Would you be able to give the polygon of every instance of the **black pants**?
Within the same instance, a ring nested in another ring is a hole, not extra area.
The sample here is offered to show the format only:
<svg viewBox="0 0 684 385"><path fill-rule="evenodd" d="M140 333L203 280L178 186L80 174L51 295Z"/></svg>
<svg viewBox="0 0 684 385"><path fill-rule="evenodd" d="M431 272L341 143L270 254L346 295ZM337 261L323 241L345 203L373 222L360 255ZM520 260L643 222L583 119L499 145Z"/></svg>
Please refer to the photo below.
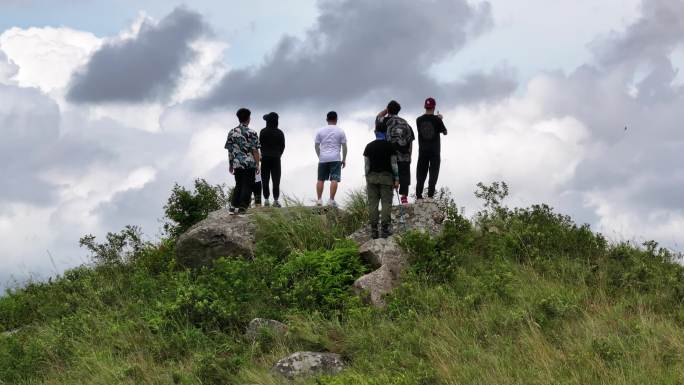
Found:
<svg viewBox="0 0 684 385"><path fill-rule="evenodd" d="M399 190L400 195L405 196L409 195L409 188L411 181L410 162L402 162L398 162L399 181L400 185Z"/></svg>
<svg viewBox="0 0 684 385"><path fill-rule="evenodd" d="M254 202L257 205L261 205L262 189L262 182L255 182L253 186Z"/></svg>
<svg viewBox="0 0 684 385"><path fill-rule="evenodd" d="M280 196L281 163L281 159L278 157L268 157L263 157L261 162L262 168L261 172L262 174L263 194L265 199L270 199L270 192L269 179L272 179L273 183L273 194L274 200L278 200Z"/></svg>
<svg viewBox="0 0 684 385"><path fill-rule="evenodd" d="M440 152L438 151L434 151L432 152L423 152L419 153L416 176L417 174L416 196L419 200L422 197L425 181L428 176L429 171L428 192L428 197L432 198L434 196L439 174L441 161Z"/></svg>
<svg viewBox="0 0 684 385"><path fill-rule="evenodd" d="M256 169L252 168L246 169L238 168L240 169L234 169L235 185L231 203L232 207L246 209L249 207L255 182L255 175Z"/></svg>

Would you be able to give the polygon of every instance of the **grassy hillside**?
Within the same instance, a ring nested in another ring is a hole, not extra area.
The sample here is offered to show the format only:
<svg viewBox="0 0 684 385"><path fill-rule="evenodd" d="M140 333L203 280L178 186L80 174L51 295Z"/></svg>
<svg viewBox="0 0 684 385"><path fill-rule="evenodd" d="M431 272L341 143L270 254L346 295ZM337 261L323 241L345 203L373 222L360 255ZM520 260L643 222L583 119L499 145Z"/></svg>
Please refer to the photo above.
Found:
<svg viewBox="0 0 684 385"><path fill-rule="evenodd" d="M22 328L11 336L0 336L0 384L286 384L268 370L279 359L300 349L341 353L349 366L340 376L303 379L301 384L684 384L684 270L675 260L679 257L651 242L638 247L628 244L610 244L601 236L542 205L510 210L499 203L506 193L502 185L481 186L478 195L485 200L486 209L470 220L461 217L447 197L442 200L450 217L443 234L435 238L419 233L406 234L400 242L413 256L404 283L382 311L362 305L348 290L351 283L369 269L358 258L357 247L343 238L363 220L362 199L352 196L350 213L341 217L319 217L304 209L288 214L259 217L257 258L252 262L226 258L200 271L179 269L174 260L174 235L159 244L144 243L134 227L109 236L102 244L87 236L82 242L93 251L94 266L77 268L47 283L35 283L0 298L0 331ZM175 189L166 212L175 215L169 223L170 235L197 219L224 199L208 190L191 192ZM284 320L291 328L284 337L263 333L254 343L243 338L245 325L255 316ZM197 199L208 194L212 199Z"/></svg>

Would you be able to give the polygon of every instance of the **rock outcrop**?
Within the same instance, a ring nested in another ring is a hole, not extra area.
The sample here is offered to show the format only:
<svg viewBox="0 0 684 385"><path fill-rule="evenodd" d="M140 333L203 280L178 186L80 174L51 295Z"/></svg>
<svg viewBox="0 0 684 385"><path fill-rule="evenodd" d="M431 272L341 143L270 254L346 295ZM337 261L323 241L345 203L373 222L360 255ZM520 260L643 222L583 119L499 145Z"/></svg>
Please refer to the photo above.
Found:
<svg viewBox="0 0 684 385"><path fill-rule="evenodd" d="M353 288L356 294L360 295L365 301L379 307L383 307L385 304L383 297L399 285L401 276L408 263L408 257L397 243L395 237L391 237L387 239L370 240L360 247L360 251L361 257L370 264L376 268L376 270L363 276L355 281Z"/></svg>
<svg viewBox="0 0 684 385"><path fill-rule="evenodd" d="M259 334L262 330L267 330L273 333L280 335L284 335L288 330L288 326L278 321L274 320L259 318L254 318L249 324L247 328L246 335L247 338L253 340L257 338Z"/></svg>
<svg viewBox="0 0 684 385"><path fill-rule="evenodd" d="M299 377L303 377L315 375L332 375L337 374L344 369L344 364L340 355L331 353L303 352L297 352L279 361L273 366L272 370L276 373L286 378L291 380Z"/></svg>
<svg viewBox="0 0 684 385"><path fill-rule="evenodd" d="M349 237L360 245L360 255L367 263L376 268L376 270L356 280L353 286L355 292L368 302L377 307L385 307L384 296L389 293L400 284L401 275L408 264L408 256L397 243L396 236L408 231L417 230L424 231L434 235L438 234L441 230L445 216L437 204L432 202L428 202L402 207L393 207L392 212L395 236L385 239L371 240L368 228L361 229Z"/></svg>
<svg viewBox="0 0 684 385"><path fill-rule="evenodd" d="M252 214L246 215L229 215L228 209L222 209L209 214L207 218L191 227L188 231L180 236L176 245L176 253L179 263L187 267L198 267L208 265L217 258L231 256L252 259L254 255L255 234L255 224Z"/></svg>
<svg viewBox="0 0 684 385"><path fill-rule="evenodd" d="M425 202L404 206L392 206L392 221L394 233L399 234L414 230L420 230L425 231L431 234L437 234L441 231L445 216L443 211L436 202ZM366 226L348 237L360 245L362 245L371 239L369 228Z"/></svg>

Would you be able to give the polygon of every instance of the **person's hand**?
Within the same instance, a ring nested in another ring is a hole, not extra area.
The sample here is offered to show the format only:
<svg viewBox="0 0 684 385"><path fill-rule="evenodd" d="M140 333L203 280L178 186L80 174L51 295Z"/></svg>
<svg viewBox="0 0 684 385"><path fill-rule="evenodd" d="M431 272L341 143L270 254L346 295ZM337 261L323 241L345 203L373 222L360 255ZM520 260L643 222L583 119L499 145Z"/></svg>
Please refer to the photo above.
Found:
<svg viewBox="0 0 684 385"><path fill-rule="evenodd" d="M343 170L346 166L346 161L342 161L341 163Z"/></svg>
<svg viewBox="0 0 684 385"><path fill-rule="evenodd" d="M443 116L444 115L440 114L435 115L440 119L443 120Z"/></svg>
<svg viewBox="0 0 684 385"><path fill-rule="evenodd" d="M234 174L234 170L232 166L230 166L229 169L230 174Z"/></svg>
<svg viewBox="0 0 684 385"><path fill-rule="evenodd" d="M447 131L445 128L444 133L445 136L448 135L448 129Z"/></svg>
<svg viewBox="0 0 684 385"><path fill-rule="evenodd" d="M261 168L257 166L256 169L256 175L259 175L261 171L260 169Z"/></svg>

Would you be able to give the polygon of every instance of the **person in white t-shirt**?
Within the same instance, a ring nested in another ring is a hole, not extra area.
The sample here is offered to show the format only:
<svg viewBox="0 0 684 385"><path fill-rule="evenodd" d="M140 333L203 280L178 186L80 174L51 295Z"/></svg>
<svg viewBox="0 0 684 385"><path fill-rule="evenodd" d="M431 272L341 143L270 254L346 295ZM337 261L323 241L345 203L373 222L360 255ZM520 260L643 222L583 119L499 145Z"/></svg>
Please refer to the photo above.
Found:
<svg viewBox="0 0 684 385"><path fill-rule="evenodd" d="M346 166L347 146L347 141L346 136L343 130L337 126L337 114L334 110L327 114L327 121L328 125L319 129L316 136L315 143L315 148L319 159L318 170L318 176L316 188L317 196L316 206L322 206L322 198L325 181L330 180L330 206L337 207L335 200L335 196L338 188L338 184L341 180L341 170ZM342 150L342 155L339 154Z"/></svg>

